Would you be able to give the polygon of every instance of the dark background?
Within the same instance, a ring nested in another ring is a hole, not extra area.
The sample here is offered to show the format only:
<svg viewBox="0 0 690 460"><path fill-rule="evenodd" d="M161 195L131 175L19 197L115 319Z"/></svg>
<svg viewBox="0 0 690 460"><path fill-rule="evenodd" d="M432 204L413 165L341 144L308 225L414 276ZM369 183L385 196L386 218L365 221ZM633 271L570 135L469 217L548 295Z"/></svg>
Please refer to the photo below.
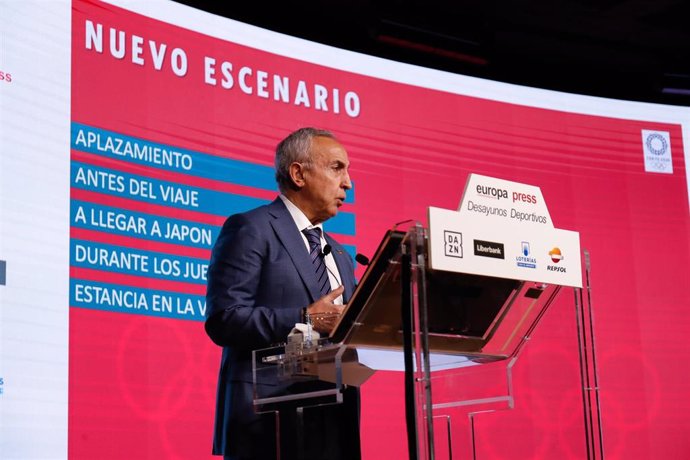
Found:
<svg viewBox="0 0 690 460"><path fill-rule="evenodd" d="M523 85L596 96L690 106L690 0L327 0L307 0L296 2L218 1L178 0L183 3L209 12L279 32L346 49L395 60L467 75Z"/></svg>

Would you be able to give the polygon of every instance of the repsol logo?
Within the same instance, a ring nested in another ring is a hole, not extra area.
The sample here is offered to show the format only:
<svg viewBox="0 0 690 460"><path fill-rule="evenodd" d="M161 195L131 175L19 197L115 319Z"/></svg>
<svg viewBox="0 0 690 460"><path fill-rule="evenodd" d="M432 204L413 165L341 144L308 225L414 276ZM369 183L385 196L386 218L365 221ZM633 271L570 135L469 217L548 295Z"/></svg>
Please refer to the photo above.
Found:
<svg viewBox="0 0 690 460"><path fill-rule="evenodd" d="M508 198L508 191L504 189L481 185L477 185L476 190L478 195L499 200Z"/></svg>
<svg viewBox="0 0 690 460"><path fill-rule="evenodd" d="M547 265L547 270L550 271L565 273L566 273L566 268L562 266Z"/></svg>

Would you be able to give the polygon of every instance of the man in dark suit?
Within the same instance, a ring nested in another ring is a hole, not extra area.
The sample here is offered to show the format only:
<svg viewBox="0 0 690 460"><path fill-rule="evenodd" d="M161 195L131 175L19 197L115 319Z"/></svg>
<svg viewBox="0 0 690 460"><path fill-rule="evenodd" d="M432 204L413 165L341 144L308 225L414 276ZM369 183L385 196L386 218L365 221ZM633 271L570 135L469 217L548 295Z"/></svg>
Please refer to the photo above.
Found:
<svg viewBox="0 0 690 460"><path fill-rule="evenodd" d="M355 288L354 267L351 258L335 240L321 231L321 223L336 215L351 185L347 152L330 132L304 127L292 133L279 144L276 150L276 177L281 195L270 204L227 218L214 246L208 271L206 331L212 340L223 348L218 387L213 453L232 460L275 458L275 418L255 413L252 400L252 351L285 341L290 330L307 316L315 319L313 326L318 332L328 333L335 323L334 314L341 313ZM295 443L297 419L293 408L281 410L279 423L281 459L299 458L297 452L310 459L356 459L360 457L359 432L359 401L356 389L346 389L343 404L304 410L306 452L298 449ZM326 256L322 250L327 244L332 249Z"/></svg>

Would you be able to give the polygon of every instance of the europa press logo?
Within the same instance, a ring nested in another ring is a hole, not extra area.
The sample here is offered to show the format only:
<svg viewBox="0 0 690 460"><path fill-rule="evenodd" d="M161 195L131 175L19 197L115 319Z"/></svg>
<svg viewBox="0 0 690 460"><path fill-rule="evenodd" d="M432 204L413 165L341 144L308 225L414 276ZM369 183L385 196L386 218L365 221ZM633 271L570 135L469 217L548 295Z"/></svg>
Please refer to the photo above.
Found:
<svg viewBox="0 0 690 460"><path fill-rule="evenodd" d="M12 74L0 69L0 82L5 83L11 83L12 81Z"/></svg>
<svg viewBox="0 0 690 460"><path fill-rule="evenodd" d="M663 131L642 130L642 137L645 171L672 174L672 163L670 137L670 133Z"/></svg>
<svg viewBox="0 0 690 460"><path fill-rule="evenodd" d="M550 250L548 254L554 264L559 264L564 258L560 248L555 247ZM564 273L566 272L566 268L564 266L552 265L547 265L547 270L552 271Z"/></svg>
<svg viewBox="0 0 690 460"><path fill-rule="evenodd" d="M508 191L504 189L491 186L484 185L478 184L476 188L477 195L481 197L495 199L495 200L506 199L508 198Z"/></svg>

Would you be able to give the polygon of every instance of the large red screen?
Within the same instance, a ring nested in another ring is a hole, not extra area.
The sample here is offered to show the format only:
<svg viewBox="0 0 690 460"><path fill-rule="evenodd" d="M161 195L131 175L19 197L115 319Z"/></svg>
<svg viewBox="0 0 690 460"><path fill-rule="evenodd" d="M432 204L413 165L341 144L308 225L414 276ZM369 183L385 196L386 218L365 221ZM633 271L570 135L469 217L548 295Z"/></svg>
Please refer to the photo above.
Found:
<svg viewBox="0 0 690 460"><path fill-rule="evenodd" d="M467 177L471 172L540 186L556 227L580 231L581 245L590 253L607 458L684 458L690 455L687 389L689 348L683 345L690 328L685 310L688 304L690 222L681 126L649 119L617 118L520 105L394 81L296 59L265 49L253 48L99 2L74 1L72 29L72 93L69 408L69 456L75 459L170 458L189 459L210 458L215 388L220 352L203 331L205 266L213 239L226 216L271 200L277 195L271 171L275 144L289 132L304 125L332 129L349 152L354 188L342 213L325 228L351 250L371 255L386 229L405 219L425 220L427 206L456 209ZM543 321L515 369L516 409L477 418L479 458L582 458L584 450L573 295L565 291ZM396 372L381 372L363 386L362 431L364 459L405 458L402 380ZM672 174L645 172L642 130L667 133L672 154ZM391 74L421 70L391 63ZM460 442L469 439L464 425L453 428Z"/></svg>

